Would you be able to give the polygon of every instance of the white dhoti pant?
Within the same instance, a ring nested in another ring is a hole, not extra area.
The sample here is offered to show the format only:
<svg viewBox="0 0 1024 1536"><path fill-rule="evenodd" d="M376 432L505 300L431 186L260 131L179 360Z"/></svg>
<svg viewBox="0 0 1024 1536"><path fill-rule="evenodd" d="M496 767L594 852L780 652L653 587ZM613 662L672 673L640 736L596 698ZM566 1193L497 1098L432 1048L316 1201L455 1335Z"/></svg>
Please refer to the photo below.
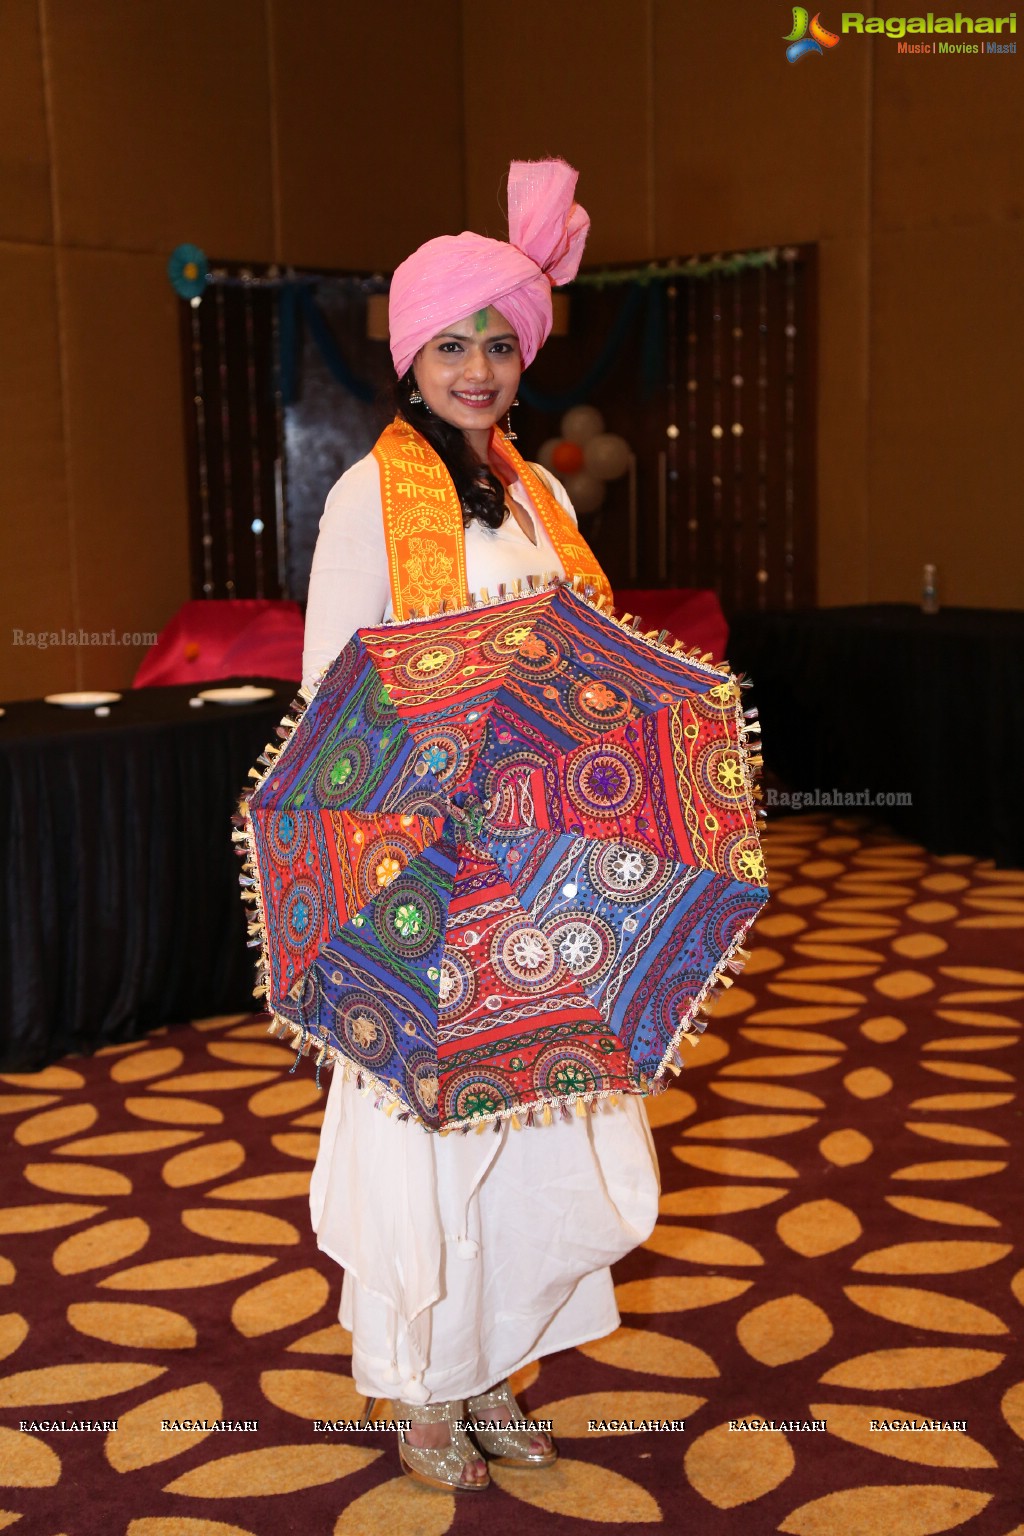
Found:
<svg viewBox="0 0 1024 1536"><path fill-rule="evenodd" d="M649 1236L657 1220L660 1183L654 1145L643 1104L631 1096L585 1116L512 1131L506 1120L464 1136L456 1132L442 1137L388 1116L338 1068L332 1078L310 1191L311 1217L319 1248L345 1269L338 1318L353 1334L352 1370L357 1390L367 1395L421 1403L476 1395L537 1357L603 1336L620 1324L609 1266Z"/></svg>

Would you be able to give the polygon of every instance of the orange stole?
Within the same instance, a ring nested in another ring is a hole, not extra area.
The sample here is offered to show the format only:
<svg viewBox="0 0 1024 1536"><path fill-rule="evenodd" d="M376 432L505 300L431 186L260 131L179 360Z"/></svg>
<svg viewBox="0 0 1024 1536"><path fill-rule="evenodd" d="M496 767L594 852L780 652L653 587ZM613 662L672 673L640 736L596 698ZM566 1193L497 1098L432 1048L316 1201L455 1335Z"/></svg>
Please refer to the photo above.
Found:
<svg viewBox="0 0 1024 1536"><path fill-rule="evenodd" d="M451 609L469 606L462 508L455 487L442 460L424 438L398 416L376 441L373 451L379 465L384 526L394 617L400 622L414 611L421 615L439 611L442 602ZM498 427L493 428L492 448L520 477L568 577L581 576L597 594L611 598L611 586L588 545L539 474L526 463Z"/></svg>

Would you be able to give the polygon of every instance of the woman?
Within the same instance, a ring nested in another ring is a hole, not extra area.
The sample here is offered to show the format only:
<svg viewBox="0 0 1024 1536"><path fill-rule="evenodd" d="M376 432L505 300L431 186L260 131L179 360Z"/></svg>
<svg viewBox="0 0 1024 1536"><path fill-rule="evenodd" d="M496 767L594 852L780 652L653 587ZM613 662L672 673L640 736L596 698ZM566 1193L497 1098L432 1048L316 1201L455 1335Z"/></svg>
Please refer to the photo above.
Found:
<svg viewBox="0 0 1024 1536"><path fill-rule="evenodd" d="M309 1199L319 1247L345 1268L339 1317L352 1331L354 1382L369 1399L388 1398L412 1426L399 1435L403 1470L427 1486L480 1490L489 1483L487 1467L457 1422L477 1421L476 1444L491 1458L513 1466L549 1467L558 1453L544 1431L493 1427L524 1419L506 1378L533 1358L605 1335L619 1325L609 1265L646 1238L656 1222L660 1184L647 1117L638 1099L609 1100L604 1112L512 1131L503 1119L498 1134L438 1137L415 1120L398 1123L373 1105L343 1070L333 1073ZM515 403L520 376L551 330L551 287L575 276L590 220L573 199L577 173L562 161L513 162L509 176L509 243L465 233L429 241L396 270L390 291L390 325L397 414L370 454L346 471L328 496L312 567L305 633L304 682L309 689L357 629L431 605L465 606L468 593L530 576L579 574L607 590L605 578L580 534L564 488L521 459L498 424Z"/></svg>

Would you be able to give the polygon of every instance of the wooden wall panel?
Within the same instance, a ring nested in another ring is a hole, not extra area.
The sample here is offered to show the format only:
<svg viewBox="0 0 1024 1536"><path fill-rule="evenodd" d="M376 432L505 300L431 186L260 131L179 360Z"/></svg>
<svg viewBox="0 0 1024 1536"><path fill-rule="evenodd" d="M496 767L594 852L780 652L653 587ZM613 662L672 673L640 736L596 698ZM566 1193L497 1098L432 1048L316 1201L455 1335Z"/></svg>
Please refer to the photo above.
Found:
<svg viewBox="0 0 1024 1536"><path fill-rule="evenodd" d="M869 279L867 242L861 237L823 240L819 246L819 308L818 313L817 402L818 602L822 606L868 602L868 406L870 382L868 291Z"/></svg>
<svg viewBox="0 0 1024 1536"><path fill-rule="evenodd" d="M497 27L493 10L463 3L465 54L465 169L469 228L500 238L507 237L505 179L510 160L561 156L580 170L579 197L593 224L583 259L587 265L652 257L647 167L648 59L648 0L595 0L583 8L572 0L521 0Z"/></svg>
<svg viewBox="0 0 1024 1536"><path fill-rule="evenodd" d="M297 265L349 269L389 270L425 239L464 228L462 145L462 69L459 0L435 0L431 5L403 5L400 16L346 0L270 0L271 32L281 231L278 258Z"/></svg>
<svg viewBox="0 0 1024 1536"><path fill-rule="evenodd" d="M930 229L940 238L955 238L954 230L965 224L1002 222L1024 218L1024 120L1019 56L900 56L894 42L879 41L875 54L876 68L874 103L875 135L873 169L875 226L880 230Z"/></svg>
<svg viewBox="0 0 1024 1536"><path fill-rule="evenodd" d="M655 0L653 172L658 253L685 255L849 236L866 230L869 50L840 45L826 55L788 63L781 34L787 30L791 11L759 0L740 0L714 9Z"/></svg>
<svg viewBox="0 0 1024 1536"><path fill-rule="evenodd" d="M0 239L43 243L52 238L48 151L43 82L41 39L39 30L37 0L0 0L0 189Z"/></svg>
<svg viewBox="0 0 1024 1536"><path fill-rule="evenodd" d="M937 561L944 602L1020 606L1024 547L1012 447L1018 434L1024 191L1016 60L903 58L890 40L845 38L833 52L790 66L783 51L790 10L753 0L702 8L669 0L525 0L512 12L450 0L388 12L338 0L0 0L0 288L6 339L0 415L9 516L0 535L0 607L27 627L157 629L187 594L187 531L176 312L162 267L173 246L193 239L213 256L386 270L427 237L468 227L504 235L504 177L509 159L561 154L581 168L580 195L593 220L588 265L809 240L819 242L818 548L820 601L916 600L923 561ZM0 644L0 696L130 680L138 656L15 652ZM57 230L52 231L43 59L50 67Z"/></svg>
<svg viewBox="0 0 1024 1536"><path fill-rule="evenodd" d="M657 254L682 256L805 241L819 243L818 298L818 552L819 602L835 603L867 601L866 495L869 179L867 174L871 49L840 46L828 54L789 64L784 53L789 12L746 0L714 13L654 0L653 169Z"/></svg>
<svg viewBox="0 0 1024 1536"><path fill-rule="evenodd" d="M162 257L65 250L59 255L65 314L68 409L68 477L76 541L81 624L89 630L158 631L189 594L187 500L182 423L176 299L167 281ZM85 652L81 687L123 686L129 683L146 647L118 647L112 651Z"/></svg>
<svg viewBox="0 0 1024 1536"><path fill-rule="evenodd" d="M0 357L0 461L3 465L3 512L0 528L0 700L34 696L63 687L75 687L74 658L62 652L14 644L13 629L54 631L76 625L64 469L59 337L53 253L47 249L0 245Z"/></svg>
<svg viewBox="0 0 1024 1536"><path fill-rule="evenodd" d="M170 253L181 241L192 241L216 257L259 260L272 257L272 217L268 61L263 0L144 0L83 0L72 4L43 0L52 71L54 107L54 159L61 227L57 237L70 245Z"/></svg>
<svg viewBox="0 0 1024 1536"><path fill-rule="evenodd" d="M1024 607L1024 519L1021 515L1019 459L1020 417L1020 361L1024 351L1024 226L1010 223L957 229L955 242L928 229L880 235L873 244L872 281L870 516L871 598L875 601L916 601L924 561L938 564L941 601L969 606Z"/></svg>

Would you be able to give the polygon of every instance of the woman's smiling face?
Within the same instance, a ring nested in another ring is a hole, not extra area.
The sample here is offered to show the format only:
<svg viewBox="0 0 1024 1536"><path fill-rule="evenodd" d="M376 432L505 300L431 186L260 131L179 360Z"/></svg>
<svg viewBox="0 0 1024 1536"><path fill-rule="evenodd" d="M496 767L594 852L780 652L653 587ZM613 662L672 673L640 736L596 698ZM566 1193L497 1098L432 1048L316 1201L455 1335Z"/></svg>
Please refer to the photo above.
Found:
<svg viewBox="0 0 1024 1536"><path fill-rule="evenodd" d="M420 393L432 412L465 432L488 431L507 411L514 401L523 368L517 336L500 312L491 306L449 326L426 343L414 360L413 371Z"/></svg>

